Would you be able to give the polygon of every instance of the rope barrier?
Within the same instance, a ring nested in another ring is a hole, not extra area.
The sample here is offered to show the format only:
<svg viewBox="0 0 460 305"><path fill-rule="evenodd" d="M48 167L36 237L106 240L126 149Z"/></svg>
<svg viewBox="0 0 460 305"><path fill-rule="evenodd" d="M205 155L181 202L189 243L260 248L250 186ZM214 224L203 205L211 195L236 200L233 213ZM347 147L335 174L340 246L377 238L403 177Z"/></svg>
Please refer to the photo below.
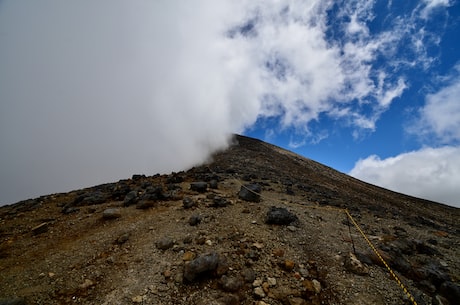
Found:
<svg viewBox="0 0 460 305"><path fill-rule="evenodd" d="M378 251L364 232L349 212L348 209L332 207L328 206L329 207L317 206L310 206L294 203L303 207L340 212L345 213L347 217L352 223L371 249L376 255L386 268L389 273L412 303L414 305L418 305L415 299L409 291L389 265ZM268 197L259 193L253 191L248 188L239 181L240 180L234 179L240 186L245 188L248 191L258 195L259 196L268 200L272 200L274 201L278 199ZM355 252L354 244L353 242L353 249ZM350 235L351 237L351 230Z"/></svg>

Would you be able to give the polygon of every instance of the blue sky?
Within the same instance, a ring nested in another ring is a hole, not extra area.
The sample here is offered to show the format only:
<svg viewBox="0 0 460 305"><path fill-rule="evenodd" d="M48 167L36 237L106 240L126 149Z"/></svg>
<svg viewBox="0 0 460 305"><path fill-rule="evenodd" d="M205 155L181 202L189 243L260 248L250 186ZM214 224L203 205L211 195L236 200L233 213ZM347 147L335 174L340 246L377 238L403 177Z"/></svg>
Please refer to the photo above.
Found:
<svg viewBox="0 0 460 305"><path fill-rule="evenodd" d="M327 1L321 0L265 1L197 0L191 4L180 1L129 1L113 0L66 2L55 0L5 0L0 6L0 205L50 193L61 192L130 177L134 173L154 174L182 170L207 160L212 152L227 147L231 133L241 133L268 141L366 181L401 192L459 206L460 190L460 48L457 36L460 31L460 3L454 0L384 1Z"/></svg>

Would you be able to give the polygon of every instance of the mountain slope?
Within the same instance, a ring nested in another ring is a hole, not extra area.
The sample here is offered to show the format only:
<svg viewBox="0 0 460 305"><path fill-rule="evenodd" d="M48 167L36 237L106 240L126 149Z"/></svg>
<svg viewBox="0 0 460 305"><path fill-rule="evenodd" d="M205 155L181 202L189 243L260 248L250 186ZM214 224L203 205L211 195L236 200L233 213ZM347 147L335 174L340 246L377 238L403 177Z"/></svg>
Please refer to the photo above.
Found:
<svg viewBox="0 0 460 305"><path fill-rule="evenodd" d="M412 304L411 299L392 278L342 209L347 209L397 275L418 304L458 304L460 272L460 209L396 193L364 183L320 164L264 142L241 136L235 136L234 144L226 150L215 154L208 163L184 172L151 176L135 175L129 179L63 194L54 194L0 208L0 304L185 304Z"/></svg>

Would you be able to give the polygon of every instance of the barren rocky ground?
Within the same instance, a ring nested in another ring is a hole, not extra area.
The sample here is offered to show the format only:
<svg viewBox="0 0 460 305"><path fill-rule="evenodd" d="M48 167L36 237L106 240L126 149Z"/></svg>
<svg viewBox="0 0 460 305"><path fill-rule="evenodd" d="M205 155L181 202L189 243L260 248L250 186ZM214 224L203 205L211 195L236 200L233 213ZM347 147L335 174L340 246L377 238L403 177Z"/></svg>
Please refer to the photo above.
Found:
<svg viewBox="0 0 460 305"><path fill-rule="evenodd" d="M460 304L460 209L396 193L364 183L310 160L257 140L236 135L234 146L216 154L208 163L183 172L153 176L135 175L129 179L62 194L44 196L0 208L0 304L290 304ZM343 210L347 210L407 289L407 294L393 278Z"/></svg>

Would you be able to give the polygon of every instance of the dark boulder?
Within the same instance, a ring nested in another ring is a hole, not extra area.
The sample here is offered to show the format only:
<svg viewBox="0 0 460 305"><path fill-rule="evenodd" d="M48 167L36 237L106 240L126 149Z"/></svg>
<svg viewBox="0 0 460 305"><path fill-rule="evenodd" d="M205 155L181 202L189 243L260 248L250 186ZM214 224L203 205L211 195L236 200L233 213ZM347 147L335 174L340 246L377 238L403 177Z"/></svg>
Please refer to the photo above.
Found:
<svg viewBox="0 0 460 305"><path fill-rule="evenodd" d="M124 198L131 190L130 186L124 182L118 182L113 188L111 192L111 196L113 200L123 200Z"/></svg>
<svg viewBox="0 0 460 305"><path fill-rule="evenodd" d="M189 197L185 197L183 200L183 208L186 209L187 209L197 206L197 205L196 201Z"/></svg>
<svg viewBox="0 0 460 305"><path fill-rule="evenodd" d="M215 196L213 199L212 207L225 207L229 205L230 204L229 200L220 196Z"/></svg>
<svg viewBox="0 0 460 305"><path fill-rule="evenodd" d="M123 204L124 206L128 206L136 204L138 201L139 200L138 193L137 191L129 191L131 192L127 193L124 199Z"/></svg>
<svg viewBox="0 0 460 305"><path fill-rule="evenodd" d="M441 285L439 289L440 295L446 298L450 303L451 304L460 304L460 285L457 284L450 281L446 281Z"/></svg>
<svg viewBox="0 0 460 305"><path fill-rule="evenodd" d="M285 208L272 206L268 212L267 211L266 223L269 224L284 225L288 225L298 220L297 216L294 214L290 212Z"/></svg>
<svg viewBox="0 0 460 305"><path fill-rule="evenodd" d="M197 277L205 273L211 273L215 271L218 267L219 261L219 255L215 252L205 254L201 255L184 266L184 279L190 282L194 281Z"/></svg>
<svg viewBox="0 0 460 305"><path fill-rule="evenodd" d="M75 199L72 205L73 206L98 205L97 204L105 203L110 197L110 195L106 193L99 191L95 191L93 192L85 193L81 195L76 198Z"/></svg>
<svg viewBox="0 0 460 305"><path fill-rule="evenodd" d="M258 184L247 184L242 186L241 186L240 190L238 194L239 198L246 201L255 202L259 202L260 200L261 186Z"/></svg>
<svg viewBox="0 0 460 305"><path fill-rule="evenodd" d="M202 193L206 192L207 191L208 183L203 181L199 181L201 182L192 182L190 185L190 189L197 192Z"/></svg>

